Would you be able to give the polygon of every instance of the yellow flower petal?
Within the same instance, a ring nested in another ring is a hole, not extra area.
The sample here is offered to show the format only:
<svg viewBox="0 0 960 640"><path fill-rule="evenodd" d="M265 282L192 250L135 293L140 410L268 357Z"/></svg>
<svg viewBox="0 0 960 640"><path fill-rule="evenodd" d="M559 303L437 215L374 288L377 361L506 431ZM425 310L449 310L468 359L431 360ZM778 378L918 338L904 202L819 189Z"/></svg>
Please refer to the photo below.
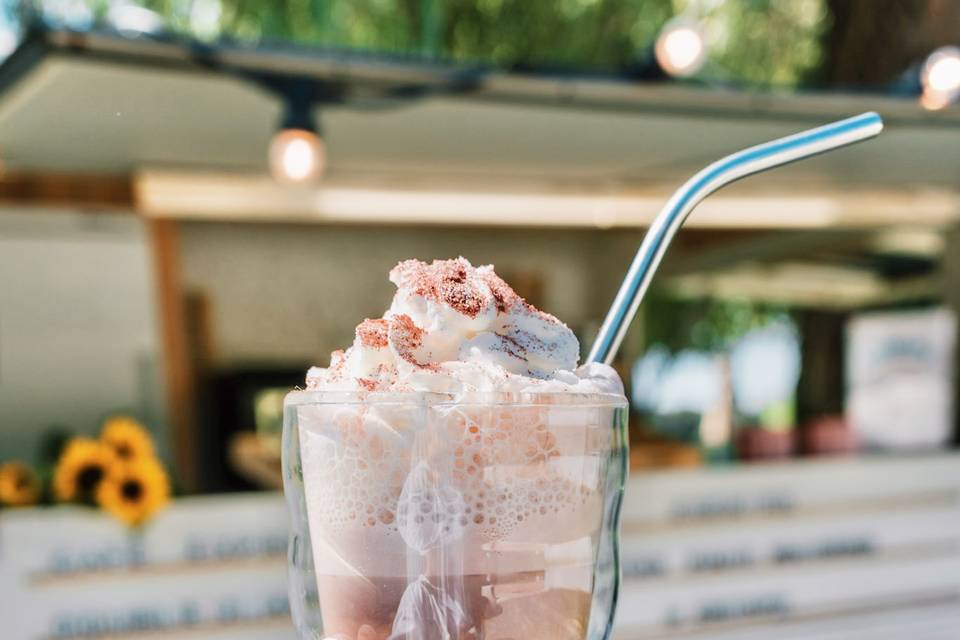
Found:
<svg viewBox="0 0 960 640"><path fill-rule="evenodd" d="M119 461L110 467L107 475L97 491L97 502L107 511L126 524L133 526L142 524L167 504L170 497L170 484L165 470L157 460L152 458L147 458L128 461Z"/></svg>
<svg viewBox="0 0 960 640"><path fill-rule="evenodd" d="M68 502L75 501L92 502L100 483L107 473L107 469L114 460L115 455L110 447L92 438L79 437L70 440L62 453L54 472L53 485L54 494L57 500Z"/></svg>
<svg viewBox="0 0 960 640"><path fill-rule="evenodd" d="M12 461L0 466L0 504L8 506L25 506L36 504L40 496L41 486L37 474L26 464L16 461Z"/></svg>
<svg viewBox="0 0 960 640"><path fill-rule="evenodd" d="M101 440L113 448L118 458L126 460L132 460L142 458L152 458L155 454L153 441L147 429L134 419L124 416L119 416L110 419L104 423L101 435Z"/></svg>

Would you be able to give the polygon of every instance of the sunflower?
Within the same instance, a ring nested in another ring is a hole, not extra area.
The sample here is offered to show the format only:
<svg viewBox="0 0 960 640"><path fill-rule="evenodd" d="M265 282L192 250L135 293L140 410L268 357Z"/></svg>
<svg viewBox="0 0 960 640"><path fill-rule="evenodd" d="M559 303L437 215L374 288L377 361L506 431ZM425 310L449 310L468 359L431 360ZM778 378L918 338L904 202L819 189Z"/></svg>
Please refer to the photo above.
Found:
<svg viewBox="0 0 960 640"><path fill-rule="evenodd" d="M15 461L0 465L0 504L10 506L25 506L36 504L40 497L41 489L40 481L36 473L28 465Z"/></svg>
<svg viewBox="0 0 960 640"><path fill-rule="evenodd" d="M98 486L106 474L108 468L115 459L115 455L111 447L99 441L84 437L70 439L60 457L54 473L53 484L54 494L58 501L93 503Z"/></svg>
<svg viewBox="0 0 960 640"><path fill-rule="evenodd" d="M100 506L126 524L133 526L140 525L165 506L170 497L170 482L163 467L156 459L146 458L132 461L119 461L110 467L107 475L98 488L96 496Z"/></svg>
<svg viewBox="0 0 960 640"><path fill-rule="evenodd" d="M101 435L101 440L112 447L119 459L130 460L145 458L152 458L154 454L154 447L152 439L144 426L132 418L124 416L118 416L107 420L104 424Z"/></svg>

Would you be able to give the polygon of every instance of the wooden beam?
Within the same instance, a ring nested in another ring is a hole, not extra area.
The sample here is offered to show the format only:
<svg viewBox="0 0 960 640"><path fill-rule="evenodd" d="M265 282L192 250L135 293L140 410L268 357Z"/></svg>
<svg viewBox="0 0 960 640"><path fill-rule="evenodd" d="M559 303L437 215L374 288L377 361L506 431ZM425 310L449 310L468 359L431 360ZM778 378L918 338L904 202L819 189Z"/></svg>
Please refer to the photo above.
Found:
<svg viewBox="0 0 960 640"><path fill-rule="evenodd" d="M84 174L16 171L0 173L0 202L23 204L38 206L68 206L82 210L88 208L119 210L133 213L135 209L132 181L129 175Z"/></svg>
<svg viewBox="0 0 960 640"><path fill-rule="evenodd" d="M196 425L196 377L192 362L180 268L179 236L177 222L170 220L147 220L153 258L154 282L164 366L168 417L173 438L174 463L180 484L186 491L195 491L198 487L198 471Z"/></svg>

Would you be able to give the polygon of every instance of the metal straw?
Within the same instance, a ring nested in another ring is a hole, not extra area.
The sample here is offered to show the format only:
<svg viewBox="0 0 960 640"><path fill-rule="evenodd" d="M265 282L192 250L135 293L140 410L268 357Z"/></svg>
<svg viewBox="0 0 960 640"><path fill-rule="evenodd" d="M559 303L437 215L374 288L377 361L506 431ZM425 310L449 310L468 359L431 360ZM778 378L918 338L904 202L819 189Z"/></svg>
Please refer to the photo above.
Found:
<svg viewBox="0 0 960 640"><path fill-rule="evenodd" d="M674 236L693 209L706 197L727 184L759 172L865 140L877 135L884 129L881 117L873 111L746 149L725 157L703 169L676 191L651 224L610 309L586 361L611 363L662 259Z"/></svg>

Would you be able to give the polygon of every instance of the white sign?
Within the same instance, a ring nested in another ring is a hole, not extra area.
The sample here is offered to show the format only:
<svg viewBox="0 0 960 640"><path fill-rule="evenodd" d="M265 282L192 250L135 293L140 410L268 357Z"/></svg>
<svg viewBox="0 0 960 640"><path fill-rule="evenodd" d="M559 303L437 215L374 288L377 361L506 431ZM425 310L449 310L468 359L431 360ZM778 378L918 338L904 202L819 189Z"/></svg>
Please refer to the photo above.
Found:
<svg viewBox="0 0 960 640"><path fill-rule="evenodd" d="M954 373L953 369L957 324L955 316L945 308L924 311L868 314L854 318L847 328L847 415L862 445L868 448L895 449L915 449L940 447L948 443L952 434L954 418Z"/></svg>
<svg viewBox="0 0 960 640"><path fill-rule="evenodd" d="M246 494L233 496L188 498L176 501L140 533L134 533L97 510L71 507L3 511L0 515L0 614L4 640L64 640L122 635L125 639L176 631L178 638L292 640L297 637L289 617L286 582L287 512L280 494Z"/></svg>

